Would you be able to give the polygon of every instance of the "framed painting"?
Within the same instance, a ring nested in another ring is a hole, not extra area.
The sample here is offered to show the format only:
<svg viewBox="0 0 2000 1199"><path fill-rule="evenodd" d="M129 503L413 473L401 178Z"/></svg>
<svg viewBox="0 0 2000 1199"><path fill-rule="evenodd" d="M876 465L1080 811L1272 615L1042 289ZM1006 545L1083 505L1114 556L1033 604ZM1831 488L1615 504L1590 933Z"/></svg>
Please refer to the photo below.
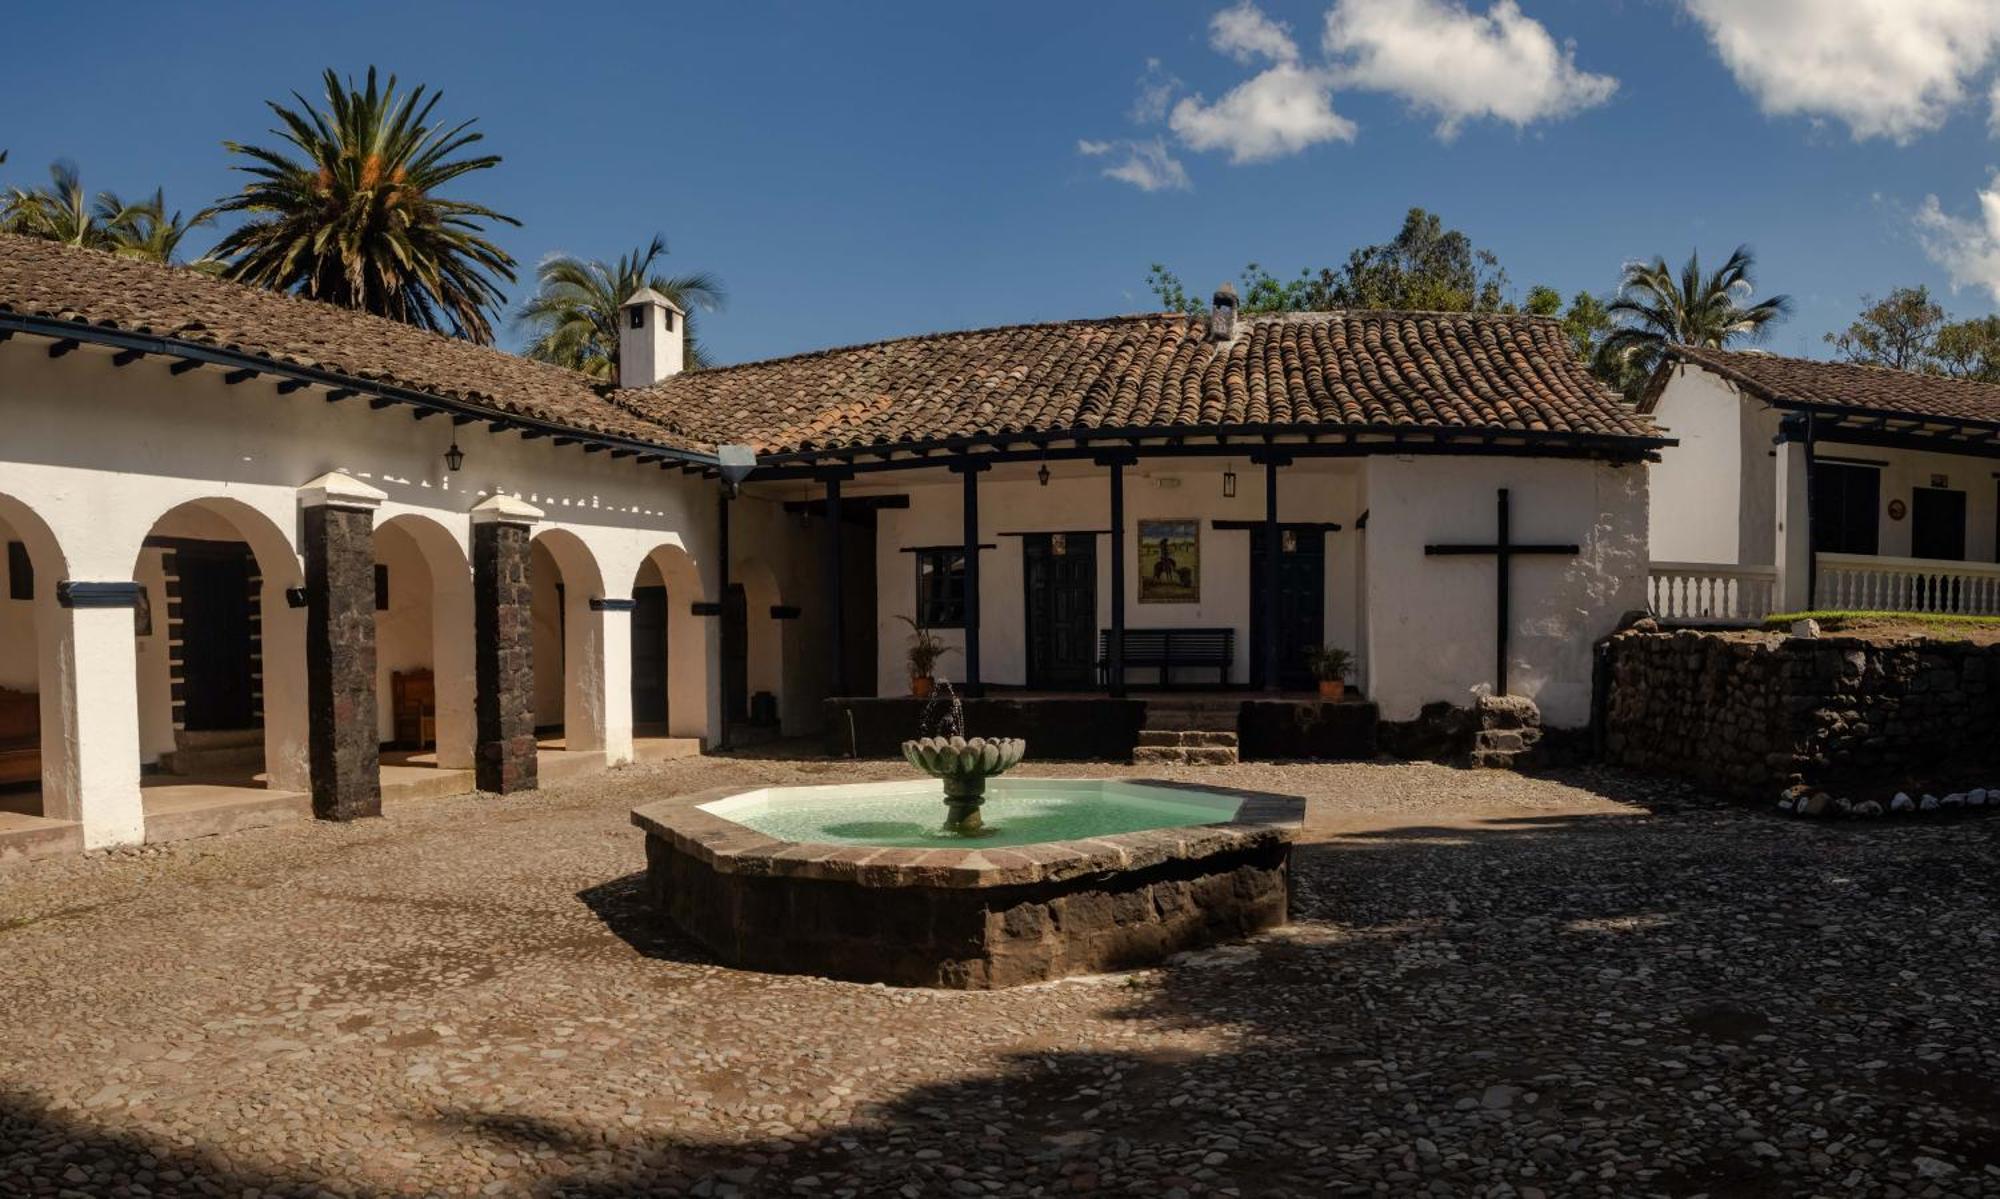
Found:
<svg viewBox="0 0 2000 1199"><path fill-rule="evenodd" d="M1190 519L1142 519L1137 522L1138 602L1160 604L1199 603L1200 593L1199 520Z"/></svg>

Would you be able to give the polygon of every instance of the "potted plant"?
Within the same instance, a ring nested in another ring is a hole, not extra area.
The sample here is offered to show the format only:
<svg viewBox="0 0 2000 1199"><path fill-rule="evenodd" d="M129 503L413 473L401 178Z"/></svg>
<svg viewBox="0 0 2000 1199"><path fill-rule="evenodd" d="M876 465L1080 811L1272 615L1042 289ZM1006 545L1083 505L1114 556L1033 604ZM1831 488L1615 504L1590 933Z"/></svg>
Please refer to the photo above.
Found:
<svg viewBox="0 0 2000 1199"><path fill-rule="evenodd" d="M1326 700L1338 700L1344 697L1346 677L1353 671L1354 661L1351 652L1335 646L1320 645L1310 647L1305 651L1308 668L1318 681L1319 695Z"/></svg>
<svg viewBox="0 0 2000 1199"><path fill-rule="evenodd" d="M912 697L929 698L935 686L934 672L936 664L951 647L944 645L930 629L909 617L901 615L897 617L912 628L912 635L906 654L910 670Z"/></svg>

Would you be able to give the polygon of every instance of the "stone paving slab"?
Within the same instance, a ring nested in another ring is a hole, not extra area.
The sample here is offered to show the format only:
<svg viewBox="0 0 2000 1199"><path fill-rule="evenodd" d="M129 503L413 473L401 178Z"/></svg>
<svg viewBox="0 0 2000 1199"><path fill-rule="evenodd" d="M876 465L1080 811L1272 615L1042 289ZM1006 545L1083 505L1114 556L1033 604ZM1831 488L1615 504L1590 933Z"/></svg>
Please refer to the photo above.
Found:
<svg viewBox="0 0 2000 1199"><path fill-rule="evenodd" d="M725 970L642 916L640 836L627 814L648 799L712 787L846 781L865 769L835 762L710 758L639 767L533 794L435 799L386 820L295 824L106 856L25 863L0 881L0 1195L999 1195L1934 1196L2000 1193L2000 929L1994 919L2000 820L1967 818L1920 826L1831 826L1778 819L1607 773L1537 779L1418 766L1250 764L1180 777L1307 796L1292 927L1152 970L980 993L905 990ZM1077 774L1130 776L1132 768L1077 763Z"/></svg>

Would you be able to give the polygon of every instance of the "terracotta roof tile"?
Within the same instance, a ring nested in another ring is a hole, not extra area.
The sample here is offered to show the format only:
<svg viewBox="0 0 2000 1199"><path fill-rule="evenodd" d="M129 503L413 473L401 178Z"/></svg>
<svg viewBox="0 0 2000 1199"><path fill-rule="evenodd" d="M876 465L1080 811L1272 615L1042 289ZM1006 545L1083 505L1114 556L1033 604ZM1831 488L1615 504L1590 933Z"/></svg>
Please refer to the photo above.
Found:
<svg viewBox="0 0 2000 1199"><path fill-rule="evenodd" d="M1872 366L1784 357L1763 353L1675 347L1672 355L1710 370L1742 386L1760 398L1785 405L1859 409L1935 419L2000 424L2000 385Z"/></svg>
<svg viewBox="0 0 2000 1199"><path fill-rule="evenodd" d="M798 453L1012 435L1067 434L1085 430L1384 427L1565 433L1620 439L1655 438L1655 428L1589 375L1555 322L1535 317L1357 311L1238 318L1233 341L1211 342L1205 318L1160 314L1004 327L898 339L677 376L651 388L616 393L619 402L646 414L723 437L711 417L725 420L730 440L748 440L761 454Z"/></svg>
<svg viewBox="0 0 2000 1199"><path fill-rule="evenodd" d="M0 234L0 311L61 319L187 342L380 383L574 429L685 450L709 448L678 426L610 404L588 376L367 314L217 279L188 269L166 267L16 235Z"/></svg>

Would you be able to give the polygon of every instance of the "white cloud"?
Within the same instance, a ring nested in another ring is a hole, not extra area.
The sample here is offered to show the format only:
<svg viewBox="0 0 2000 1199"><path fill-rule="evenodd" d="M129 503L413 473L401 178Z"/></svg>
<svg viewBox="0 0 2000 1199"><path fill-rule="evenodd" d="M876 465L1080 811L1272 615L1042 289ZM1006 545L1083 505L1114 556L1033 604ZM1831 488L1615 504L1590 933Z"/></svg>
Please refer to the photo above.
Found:
<svg viewBox="0 0 2000 1199"><path fill-rule="evenodd" d="M1332 110L1332 81L1327 72L1279 62L1229 91L1211 105L1200 94L1180 100L1171 111L1169 126L1185 145L1198 151L1227 150L1233 163L1265 161L1294 153L1324 141L1353 141L1357 126Z"/></svg>
<svg viewBox="0 0 2000 1199"><path fill-rule="evenodd" d="M1522 14L1515 0L1496 0L1484 16L1470 10L1462 0L1338 0L1327 14L1323 45L1335 62L1335 81L1341 86L1390 93L1439 118L1438 136L1449 140L1466 120L1490 117L1521 127L1536 121L1565 117L1607 101L1618 86L1615 78L1578 69L1571 44L1559 44L1542 24Z"/></svg>
<svg viewBox="0 0 2000 1199"><path fill-rule="evenodd" d="M1211 20L1211 46L1241 62L1247 63L1261 57L1280 63L1297 61L1298 49L1286 24L1271 20L1249 0L1242 0L1235 6L1217 13Z"/></svg>
<svg viewBox="0 0 2000 1199"><path fill-rule="evenodd" d="M1995 176L1979 194L1980 215L1976 218L1957 217L1944 211L1937 196L1928 196L1913 218L1925 254L1948 273L1954 289L1965 286L1982 287L2000 304L2000 176Z"/></svg>
<svg viewBox="0 0 2000 1199"><path fill-rule="evenodd" d="M2000 137L2000 79L1996 79L1989 94L1989 132L1991 136Z"/></svg>
<svg viewBox="0 0 2000 1199"><path fill-rule="evenodd" d="M1172 156L1161 137L1146 140L1102 141L1080 139L1077 144L1078 153L1090 157L1119 156L1119 160L1101 171L1104 177L1129 183L1147 192L1166 190L1189 190L1191 181L1182 163Z"/></svg>
<svg viewBox="0 0 2000 1199"><path fill-rule="evenodd" d="M1139 80L1139 90L1130 114L1133 121L1141 125L1157 123L1165 117L1174 94L1181 86L1181 80L1166 73L1159 59L1148 58L1146 72Z"/></svg>
<svg viewBox="0 0 2000 1199"><path fill-rule="evenodd" d="M1856 140L1882 136L1902 143L1939 127L1966 99L1966 86L1986 68L2000 48L2000 3L1984 0L1682 0L1689 13L1706 29L1724 63L1767 114L1834 118L1847 124Z"/></svg>

